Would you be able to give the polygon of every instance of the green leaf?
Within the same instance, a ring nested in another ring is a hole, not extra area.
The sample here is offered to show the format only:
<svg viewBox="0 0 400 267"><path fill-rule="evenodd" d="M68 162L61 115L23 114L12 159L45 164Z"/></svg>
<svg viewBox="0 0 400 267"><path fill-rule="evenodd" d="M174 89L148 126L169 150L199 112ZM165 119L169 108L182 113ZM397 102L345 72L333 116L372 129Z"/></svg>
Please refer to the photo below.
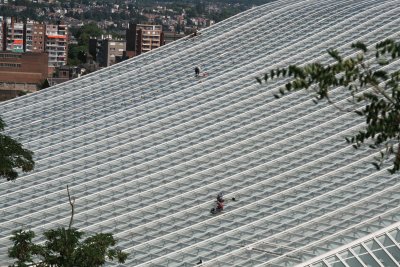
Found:
<svg viewBox="0 0 400 267"><path fill-rule="evenodd" d="M373 74L373 75L375 78L379 78L383 80L387 80L389 78L387 72L382 70L377 70L379 71L375 71Z"/></svg>
<svg viewBox="0 0 400 267"><path fill-rule="evenodd" d="M376 169L379 170L381 169L380 165L374 162L373 161L372 165L375 166Z"/></svg>
<svg viewBox="0 0 400 267"><path fill-rule="evenodd" d="M388 65L389 63L389 61L385 59L379 59L378 64L382 66Z"/></svg>
<svg viewBox="0 0 400 267"><path fill-rule="evenodd" d="M338 52L337 50L329 49L327 51L330 56L339 62L343 61L342 60L342 57L340 57Z"/></svg>
<svg viewBox="0 0 400 267"><path fill-rule="evenodd" d="M367 48L367 47L363 42L359 41L355 42L357 43L352 43L351 47L357 49L361 50L365 53L366 53L368 49Z"/></svg>

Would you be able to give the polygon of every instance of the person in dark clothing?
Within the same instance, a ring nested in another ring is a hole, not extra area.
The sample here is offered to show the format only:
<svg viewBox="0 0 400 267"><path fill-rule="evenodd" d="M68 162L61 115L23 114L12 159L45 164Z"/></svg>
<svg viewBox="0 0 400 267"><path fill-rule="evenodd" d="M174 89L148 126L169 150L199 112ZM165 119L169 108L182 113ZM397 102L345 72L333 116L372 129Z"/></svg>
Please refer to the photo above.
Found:
<svg viewBox="0 0 400 267"><path fill-rule="evenodd" d="M221 191L217 196L217 209L222 210L223 210L224 207L224 203L223 194Z"/></svg>
<svg viewBox="0 0 400 267"><path fill-rule="evenodd" d="M200 75L200 68L199 67L195 67L195 75L196 77Z"/></svg>

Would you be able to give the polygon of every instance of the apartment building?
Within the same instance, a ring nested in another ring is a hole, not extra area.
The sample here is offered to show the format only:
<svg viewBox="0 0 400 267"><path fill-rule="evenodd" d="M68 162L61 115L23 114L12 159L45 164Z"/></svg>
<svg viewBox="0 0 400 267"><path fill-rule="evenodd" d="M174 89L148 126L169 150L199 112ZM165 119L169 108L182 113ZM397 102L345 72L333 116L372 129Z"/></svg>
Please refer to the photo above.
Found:
<svg viewBox="0 0 400 267"><path fill-rule="evenodd" d="M5 49L6 43L5 26L6 25L4 19L4 17L2 16L0 16L0 51L6 50Z"/></svg>
<svg viewBox="0 0 400 267"><path fill-rule="evenodd" d="M138 54L144 53L156 48L160 47L163 43L163 37L162 26L160 25L152 25L138 24L136 28L137 30L137 48Z"/></svg>
<svg viewBox="0 0 400 267"><path fill-rule="evenodd" d="M116 40L109 36L103 36L98 39L89 39L89 53L93 55L95 59L99 64L100 67L107 67L112 65L118 62L116 58L122 58L126 49L126 40Z"/></svg>
<svg viewBox="0 0 400 267"><path fill-rule="evenodd" d="M0 16L0 51L21 52L35 52L39 53L46 52L49 54L48 60L49 58L48 66L51 68L66 65L67 61L68 45L68 39L67 26L63 24L49 25L30 20L24 22L12 17L4 17Z"/></svg>
<svg viewBox="0 0 400 267"><path fill-rule="evenodd" d="M19 21L15 18L6 18L5 22L6 26L5 34L6 36L6 49L7 51L18 52L24 52L24 23L21 21Z"/></svg>
<svg viewBox="0 0 400 267"><path fill-rule="evenodd" d="M45 39L46 33L46 28L45 24L34 21L28 20L25 25L25 41L24 46L25 44L24 51L27 52L44 52L46 43Z"/></svg>
<svg viewBox="0 0 400 267"><path fill-rule="evenodd" d="M161 25L134 24L130 24L126 32L127 46L127 55L138 55L149 51L159 47L164 44L164 36Z"/></svg>
<svg viewBox="0 0 400 267"><path fill-rule="evenodd" d="M49 60L48 64L50 68L62 66L67 64L68 41L67 26L62 24L55 25L51 24L46 26L46 44L45 49L49 56Z"/></svg>

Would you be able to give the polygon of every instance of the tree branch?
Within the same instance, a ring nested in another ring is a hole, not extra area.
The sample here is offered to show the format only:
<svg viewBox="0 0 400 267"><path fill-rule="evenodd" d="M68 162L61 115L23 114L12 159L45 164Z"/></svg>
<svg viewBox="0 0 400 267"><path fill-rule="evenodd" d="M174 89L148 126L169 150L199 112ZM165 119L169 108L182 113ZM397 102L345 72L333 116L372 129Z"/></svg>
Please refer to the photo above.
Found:
<svg viewBox="0 0 400 267"><path fill-rule="evenodd" d="M376 92L382 95L390 102L394 105L396 105L396 102L390 97L391 96L387 94L384 89L383 89L378 85L371 81L370 84L372 85Z"/></svg>
<svg viewBox="0 0 400 267"><path fill-rule="evenodd" d="M71 204L71 216L69 225L68 229L72 229L71 228L73 222L74 210L74 206L75 198L73 197L71 198L68 185L67 186L67 190L70 206Z"/></svg>

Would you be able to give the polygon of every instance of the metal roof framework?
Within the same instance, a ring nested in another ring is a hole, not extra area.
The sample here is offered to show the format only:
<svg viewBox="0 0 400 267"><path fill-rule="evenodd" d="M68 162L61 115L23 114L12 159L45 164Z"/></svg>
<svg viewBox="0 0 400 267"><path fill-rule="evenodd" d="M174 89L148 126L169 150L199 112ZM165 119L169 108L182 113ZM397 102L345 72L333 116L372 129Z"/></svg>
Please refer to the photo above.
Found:
<svg viewBox="0 0 400 267"><path fill-rule="evenodd" d="M303 92L295 92L277 100L272 96L285 80L259 85L253 78L272 68L315 61L330 62L326 54L327 48L337 48L348 56L354 52L347 49L354 40L365 40L370 46L386 37L399 38L399 1L349 1L286 0L273 2L247 11L204 30L196 38L185 38L121 63L63 84L0 104L0 114L8 125L7 133L17 138L35 153L36 169L12 183L0 182L0 266L11 263L6 257L11 231L23 227L38 231L68 224L70 211L65 190L67 183L77 200L74 226L86 232L112 232L119 240L119 246L131 254L125 266L192 266L202 258L204 266L292 266L310 261L311 266L340 266L348 264L341 252L330 256L341 261L318 257L398 223L400 206L399 175L389 175L386 170L376 171L370 163L374 157L368 149L354 150L344 142L344 137L358 131L363 125L363 120L324 104L313 105L310 95ZM387 252L398 247L397 236L385 232L384 239L379 235L362 243L362 248L382 267L382 262L374 248ZM227 198L235 197L238 201L229 201L224 212L216 217L208 214L218 191L224 191ZM347 105L347 92L337 87L334 98L338 105ZM196 79L193 72L195 66L200 66L207 76ZM384 68L399 69L398 61ZM392 255L388 258L399 266L399 259ZM396 244L386 246L386 236Z"/></svg>
<svg viewBox="0 0 400 267"><path fill-rule="evenodd" d="M310 262L304 263L297 266L298 267L304 266L305 267L325 267L329 266L342 267L360 267L373 266L380 267L399 266L400 258L400 231L399 227L400 223L396 223L396 224L383 229L349 244L336 250L336 251L319 256L318 259L314 259Z"/></svg>

